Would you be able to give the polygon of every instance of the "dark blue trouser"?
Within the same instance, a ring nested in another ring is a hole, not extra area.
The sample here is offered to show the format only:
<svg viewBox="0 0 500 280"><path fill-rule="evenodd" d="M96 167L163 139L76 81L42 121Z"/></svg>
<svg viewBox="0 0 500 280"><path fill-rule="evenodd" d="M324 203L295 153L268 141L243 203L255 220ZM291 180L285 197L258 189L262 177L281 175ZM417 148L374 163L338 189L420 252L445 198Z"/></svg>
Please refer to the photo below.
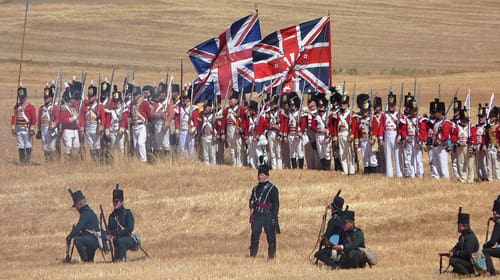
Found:
<svg viewBox="0 0 500 280"><path fill-rule="evenodd" d="M96 237L92 235L88 234L86 234L75 237L74 241L74 245L75 245L82 261L87 262L91 262L94 260L95 252L98 248L98 241Z"/></svg>
<svg viewBox="0 0 500 280"><path fill-rule="evenodd" d="M483 251L484 256L485 256L487 268L490 275L496 275L496 271L492 260L491 257L495 257L500 258L500 248L484 248Z"/></svg>
<svg viewBox="0 0 500 280"><path fill-rule="evenodd" d="M272 219L271 215L267 215L263 216L256 215L254 221L251 225L252 232L251 235L250 256L254 257L257 255L259 244L260 237L263 227L265 232L267 240L268 246L268 258L272 259L275 255L276 249L276 234L274 226L272 224Z"/></svg>
<svg viewBox="0 0 500 280"><path fill-rule="evenodd" d="M471 261L468 261L461 258L456 257L452 257L451 259L450 257L450 264L453 268L453 272L460 274L465 274L463 275L474 273L473 265L472 265Z"/></svg>
<svg viewBox="0 0 500 280"><path fill-rule="evenodd" d="M112 261L121 261L125 260L126 256L126 252L127 250L132 248L135 244L134 240L129 236L125 236L123 237L115 238L113 244L114 242L114 260Z"/></svg>

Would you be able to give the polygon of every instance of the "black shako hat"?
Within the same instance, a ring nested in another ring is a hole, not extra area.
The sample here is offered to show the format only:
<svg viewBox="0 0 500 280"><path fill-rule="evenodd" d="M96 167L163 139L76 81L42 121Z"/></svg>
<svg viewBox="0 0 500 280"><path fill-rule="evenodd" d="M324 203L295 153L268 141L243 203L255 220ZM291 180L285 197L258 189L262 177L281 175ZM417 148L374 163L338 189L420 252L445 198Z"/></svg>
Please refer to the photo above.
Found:
<svg viewBox="0 0 500 280"><path fill-rule="evenodd" d="M334 197L331 204L332 209L337 210L343 210L344 200L340 195L341 190L340 189Z"/></svg>
<svg viewBox="0 0 500 280"><path fill-rule="evenodd" d="M263 164L258 167L258 175L260 174L264 174L268 176L269 176L269 166L267 164Z"/></svg>
<svg viewBox="0 0 500 280"><path fill-rule="evenodd" d="M500 213L500 196L499 194L497 198L494 202L493 206L492 211L494 211L498 213Z"/></svg>
<svg viewBox="0 0 500 280"><path fill-rule="evenodd" d="M467 213L463 213L462 211L462 207L459 207L458 217L457 222L457 224L469 224L470 222L470 215Z"/></svg>
<svg viewBox="0 0 500 280"><path fill-rule="evenodd" d="M80 190L74 192L70 189L72 188L68 188L68 192L69 192L72 198L73 202L72 208L73 207L75 207L77 203L78 203L83 200L85 200L85 196L83 194Z"/></svg>
<svg viewBox="0 0 500 280"><path fill-rule="evenodd" d="M116 184L116 186L114 190L113 191L113 201L123 201L124 199L124 194L123 190L119 189L119 184Z"/></svg>
<svg viewBox="0 0 500 280"><path fill-rule="evenodd" d="M345 221L355 221L355 212L350 210L347 210L343 212L343 215L342 215Z"/></svg>

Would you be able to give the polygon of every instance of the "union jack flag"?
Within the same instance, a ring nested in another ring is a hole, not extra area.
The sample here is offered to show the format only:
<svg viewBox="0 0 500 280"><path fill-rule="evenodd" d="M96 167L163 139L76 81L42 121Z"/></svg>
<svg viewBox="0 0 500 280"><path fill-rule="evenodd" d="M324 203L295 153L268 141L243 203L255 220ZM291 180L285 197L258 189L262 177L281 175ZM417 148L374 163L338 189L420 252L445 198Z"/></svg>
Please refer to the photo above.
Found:
<svg viewBox="0 0 500 280"><path fill-rule="evenodd" d="M255 81L259 88L264 88L275 87L281 85L282 93L287 93L300 90L303 92L316 91L324 92L328 90L331 84L331 51L330 28L330 17L326 16L277 31L268 35L259 43L253 49L253 57Z"/></svg>
<svg viewBox="0 0 500 280"><path fill-rule="evenodd" d="M188 54L194 67L198 74L198 84L194 91L194 100L201 101L205 99L210 99L219 94L224 98L227 90L233 89L239 91L252 84L254 79L252 59L252 47L261 40L261 36L259 18L257 13L256 13L238 20L216 38L212 38L200 44L188 51Z"/></svg>

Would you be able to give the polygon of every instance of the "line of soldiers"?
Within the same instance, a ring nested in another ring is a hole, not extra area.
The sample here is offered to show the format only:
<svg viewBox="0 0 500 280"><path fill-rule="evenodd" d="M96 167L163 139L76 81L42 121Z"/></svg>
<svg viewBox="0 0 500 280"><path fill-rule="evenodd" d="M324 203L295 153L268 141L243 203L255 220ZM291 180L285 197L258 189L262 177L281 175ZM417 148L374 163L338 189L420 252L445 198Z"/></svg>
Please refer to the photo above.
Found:
<svg viewBox="0 0 500 280"><path fill-rule="evenodd" d="M86 141L92 160L103 163L112 163L114 153L134 155L140 160L152 162L175 154L184 158L194 158L198 142L200 159L208 165L225 163L224 151L229 150L231 164L236 167L247 166L254 168L268 162L272 169L292 168L330 170L331 166L347 175L359 173L359 163L363 163L363 174L382 173L389 177L424 177L423 154L428 152L431 174L433 178L450 178L448 164L450 152L454 176L461 182L473 182L475 177L479 180L498 180L500 176L500 129L498 118L500 111L498 107L479 106L477 125L470 125L469 113L456 98L453 102L454 118L447 121L444 101L436 99L430 103L429 115L420 115L416 97L409 92L396 107L396 94L388 93L385 112L381 97L366 93L358 94L355 99L360 112L354 112L348 93L339 87L331 87L330 92L302 94L294 92L283 96L274 91L258 95L258 101L234 91L222 100L219 96L194 105L190 87L185 85L181 93L179 85L161 81L158 86L148 85L141 87L126 82L122 93L105 79L98 88L91 83L87 90L87 98L83 100L82 83L74 80L67 83L58 103L54 101L55 85L47 85L44 90L44 104L39 108L38 119L33 105L26 101L27 90L21 86L18 91L19 102L15 107L12 119L12 131L17 137L21 164L29 162L32 149L31 139L38 126L37 138L41 139L47 162L56 159L60 148L59 139L63 140L66 160L82 159L85 152L82 147Z"/></svg>
<svg viewBox="0 0 500 280"><path fill-rule="evenodd" d="M485 242L481 250L477 237L470 227L470 214L461 212L461 206L459 209L457 224L457 230L460 234L460 235L456 244L446 255L449 259L449 265L453 267L453 271L452 272L465 275L470 274L474 274L479 275L483 271L490 273L494 277L497 273L491 258L492 257L500 258L500 227L500 194L495 200L493 204L492 215L488 220ZM494 227L490 238L488 241L488 232L490 222L494 222ZM474 258L483 258L479 253L484 254L484 267L480 260Z"/></svg>

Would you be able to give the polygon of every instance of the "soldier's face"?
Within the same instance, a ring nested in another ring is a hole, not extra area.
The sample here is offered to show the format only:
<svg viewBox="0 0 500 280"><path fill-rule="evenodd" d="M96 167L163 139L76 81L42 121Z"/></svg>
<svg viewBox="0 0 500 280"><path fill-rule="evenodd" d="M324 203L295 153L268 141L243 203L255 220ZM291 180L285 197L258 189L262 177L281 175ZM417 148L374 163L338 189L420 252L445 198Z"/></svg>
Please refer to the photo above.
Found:
<svg viewBox="0 0 500 280"><path fill-rule="evenodd" d="M230 101L231 106L233 107L237 105L238 101L239 100L235 98L231 98Z"/></svg>
<svg viewBox="0 0 500 280"><path fill-rule="evenodd" d="M458 225L457 223L457 230L460 234L465 228L465 226L463 224L459 223Z"/></svg>
<svg viewBox="0 0 500 280"><path fill-rule="evenodd" d="M267 181L269 176L263 173L259 173L258 176L259 183L260 182L262 183Z"/></svg>
<svg viewBox="0 0 500 280"><path fill-rule="evenodd" d="M315 111L317 108L316 102L312 101L314 102L310 102L308 106L310 111Z"/></svg>
<svg viewBox="0 0 500 280"><path fill-rule="evenodd" d="M355 222L346 220L343 226L344 230L344 231L348 231L352 229L354 225L354 223Z"/></svg>
<svg viewBox="0 0 500 280"><path fill-rule="evenodd" d="M113 203L114 209L118 209L119 208L123 205L123 201L117 200L115 201L113 201Z"/></svg>
<svg viewBox="0 0 500 280"><path fill-rule="evenodd" d="M500 217L500 213L496 212L498 211L493 210L492 213L493 211L493 217L497 218Z"/></svg>

